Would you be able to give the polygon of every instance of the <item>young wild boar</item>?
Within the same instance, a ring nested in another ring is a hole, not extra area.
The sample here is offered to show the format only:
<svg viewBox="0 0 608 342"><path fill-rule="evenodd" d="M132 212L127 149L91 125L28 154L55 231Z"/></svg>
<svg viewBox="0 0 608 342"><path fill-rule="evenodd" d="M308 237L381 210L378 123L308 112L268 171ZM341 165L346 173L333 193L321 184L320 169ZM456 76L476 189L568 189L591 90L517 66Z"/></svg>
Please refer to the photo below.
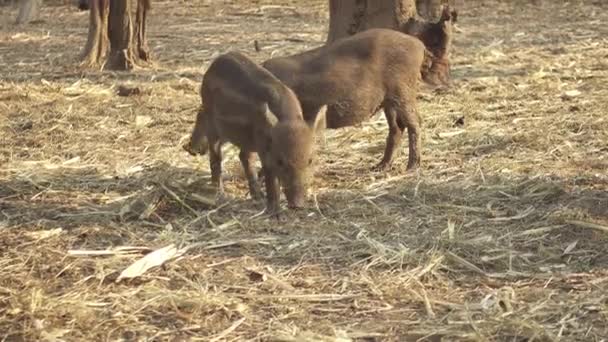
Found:
<svg viewBox="0 0 608 342"><path fill-rule="evenodd" d="M260 157L264 174L267 194L267 210L274 215L279 211L279 181L282 186L290 208L302 207L305 200L313 162L314 133L318 124L324 120L324 107L310 126L304 121L300 105L294 93L269 72L259 66L239 52L231 52L220 56L213 61L204 76L200 92L203 108L198 114L190 140L184 148L192 154L204 154L208 148L213 183L217 187L219 195L223 193L221 174L221 147L223 143L228 142L240 147L240 159L248 181L252 198L259 198L261 194L252 163L256 151Z"/></svg>
<svg viewBox="0 0 608 342"><path fill-rule="evenodd" d="M421 41L412 36L388 29L370 29L354 35L337 40L332 44L292 56L267 60L262 65L294 91L301 103L305 119L312 122L315 118L316 114L323 105L327 105L326 124L328 128L339 128L358 124L370 118L380 109L384 109L388 123L389 130L384 157L375 168L381 170L390 166L395 149L399 146L403 132L407 127L409 142L409 157L407 167L408 171L418 167L420 162L420 119L417 112L416 99L420 76L425 77L431 64L430 55Z"/></svg>
<svg viewBox="0 0 608 342"><path fill-rule="evenodd" d="M433 56L432 61L432 65L425 79L429 83L435 85L448 85L450 81L450 74L449 51L451 47L453 31L451 25L457 21L457 10L452 10L447 5L443 7L440 19L435 23L422 20L414 17L405 22L399 29L402 32L416 37L421 40Z"/></svg>

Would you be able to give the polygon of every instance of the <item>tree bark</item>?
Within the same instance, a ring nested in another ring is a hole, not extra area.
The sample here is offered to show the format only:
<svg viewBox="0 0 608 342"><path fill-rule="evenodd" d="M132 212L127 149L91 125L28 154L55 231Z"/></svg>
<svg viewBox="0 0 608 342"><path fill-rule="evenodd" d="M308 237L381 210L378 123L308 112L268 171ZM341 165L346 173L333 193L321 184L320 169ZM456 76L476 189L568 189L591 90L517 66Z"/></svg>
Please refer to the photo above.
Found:
<svg viewBox="0 0 608 342"><path fill-rule="evenodd" d="M147 62L150 58L146 38L146 26L147 12L150 7L150 0L89 0L90 12L89 37L83 55L83 64L90 66L100 65L104 66L103 58L107 55L108 45L110 50L106 65L109 69L120 70L130 70L143 62ZM136 13L134 22L133 17L134 10Z"/></svg>
<svg viewBox="0 0 608 342"><path fill-rule="evenodd" d="M443 7L447 5L451 8L458 8L457 0L416 0L417 11L420 16L425 19L434 22L438 20L441 16Z"/></svg>
<svg viewBox="0 0 608 342"><path fill-rule="evenodd" d="M78 3L78 7L79 9L84 11L85 10L89 10L89 1L87 0L79 0Z"/></svg>
<svg viewBox="0 0 608 342"><path fill-rule="evenodd" d="M451 12L449 6L444 6L440 3L455 0L329 0L330 21L326 44L330 44L336 40L372 28L384 28L397 30L416 37L422 41L427 49L432 55L432 65L431 70L426 79L429 83L442 84L449 84L449 54L452 34L451 23L456 16L456 12ZM423 1L426 5L438 3L440 16L438 21L425 20L419 17L417 11L417 3L422 5Z"/></svg>
<svg viewBox="0 0 608 342"><path fill-rule="evenodd" d="M109 0L93 0L90 2L89 25L89 29L87 41L82 56L82 65L85 66L92 67L101 64L105 58L109 46L108 31Z"/></svg>
<svg viewBox="0 0 608 342"><path fill-rule="evenodd" d="M372 28L386 28L397 29L410 18L416 15L416 5L414 0L329 0L330 24L326 43L328 44L338 39Z"/></svg>
<svg viewBox="0 0 608 342"><path fill-rule="evenodd" d="M22 0L20 6L18 15L16 19L16 24L26 24L39 16L39 12L42 0Z"/></svg>
<svg viewBox="0 0 608 342"><path fill-rule="evenodd" d="M130 0L124 0L122 1L110 1L110 15L108 28L110 43L110 55L108 59L108 68L118 70L131 70L135 64L132 42L133 42L133 33L132 20L130 8Z"/></svg>
<svg viewBox="0 0 608 342"><path fill-rule="evenodd" d="M438 18L439 12L441 9L441 0L416 0L417 11L420 16L428 20L435 20Z"/></svg>
<svg viewBox="0 0 608 342"><path fill-rule="evenodd" d="M147 43L146 28L147 12L150 7L150 0L146 0L142 1L138 1L137 5L136 30L136 41L137 45L138 55L140 59L145 61L149 61L149 49Z"/></svg>

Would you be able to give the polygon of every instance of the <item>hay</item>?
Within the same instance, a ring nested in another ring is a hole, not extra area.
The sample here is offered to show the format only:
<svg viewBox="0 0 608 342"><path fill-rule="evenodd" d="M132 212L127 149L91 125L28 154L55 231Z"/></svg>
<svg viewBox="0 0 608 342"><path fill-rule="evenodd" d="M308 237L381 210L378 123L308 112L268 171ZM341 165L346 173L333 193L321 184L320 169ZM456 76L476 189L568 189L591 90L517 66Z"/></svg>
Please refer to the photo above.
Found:
<svg viewBox="0 0 608 342"><path fill-rule="evenodd" d="M424 116L423 168L416 174L404 173L406 154L399 154L394 169L386 173L369 172L383 151L387 129L381 115L356 128L326 132L309 210L284 213L281 222L258 214L265 204L249 200L235 148L227 148L225 166L227 201L217 205L210 183L208 160L192 158L181 150L181 139L189 133L199 101L197 93L202 71L214 56L231 49L242 49L257 60L314 47L324 42L327 13L324 0L302 4L291 1L266 0L259 2L155 2L150 24L150 43L156 66L131 73L98 72L78 69L76 57L86 38L87 14L60 6L44 8L40 22L24 27L11 26L17 8L7 9L0 15L0 230L0 340L104 340L435 341L599 341L608 336L608 277L605 247L608 240L608 119L605 114L608 78L606 12L597 1L514 5L506 2L468 3L462 8L454 54L453 88L420 94L420 111ZM148 253L168 245L178 246L183 255L117 283L121 272ZM138 94L117 95L122 88L139 88Z"/></svg>

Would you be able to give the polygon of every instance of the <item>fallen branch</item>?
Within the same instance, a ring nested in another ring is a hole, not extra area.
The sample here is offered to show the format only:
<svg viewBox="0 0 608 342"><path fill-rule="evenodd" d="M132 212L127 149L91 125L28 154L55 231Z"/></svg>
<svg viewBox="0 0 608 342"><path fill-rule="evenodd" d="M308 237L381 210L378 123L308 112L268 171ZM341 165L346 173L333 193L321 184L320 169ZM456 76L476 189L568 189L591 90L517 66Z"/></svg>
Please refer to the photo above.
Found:
<svg viewBox="0 0 608 342"><path fill-rule="evenodd" d="M567 221L567 223L581 228L585 228L592 229L608 233L608 226L606 226L590 222L581 221L575 220L571 220L573 221Z"/></svg>
<svg viewBox="0 0 608 342"><path fill-rule="evenodd" d="M164 185L165 184L160 184L160 185L164 191L165 190L170 197L171 197L181 205L185 208L189 210L195 217L200 217L199 213L187 204L176 194L171 190Z"/></svg>
<svg viewBox="0 0 608 342"><path fill-rule="evenodd" d="M235 330L244 322L246 318L244 317L234 323L215 337L209 340L211 342L216 342L222 340L231 333Z"/></svg>

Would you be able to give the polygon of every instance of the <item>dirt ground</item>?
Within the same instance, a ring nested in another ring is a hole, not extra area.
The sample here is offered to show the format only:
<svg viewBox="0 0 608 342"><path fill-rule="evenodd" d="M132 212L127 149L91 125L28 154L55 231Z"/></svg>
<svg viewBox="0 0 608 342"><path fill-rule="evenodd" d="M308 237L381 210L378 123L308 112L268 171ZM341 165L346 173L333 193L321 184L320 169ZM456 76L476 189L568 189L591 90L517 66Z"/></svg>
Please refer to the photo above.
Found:
<svg viewBox="0 0 608 342"><path fill-rule="evenodd" d="M86 40L88 13L62 5L46 6L39 20L25 27L14 27L15 7L0 7L0 341L246 341L608 341L608 47L608 6L601 1L467 1L460 10L453 54L453 87L441 90L424 89L420 95L420 112L424 117L423 166L417 174L404 173L408 149L404 145L392 171L378 174L369 170L381 157L388 129L381 114L359 127L328 132L322 145L309 210L285 213L280 222L257 215L265 206L249 199L235 149L226 147L226 189L231 201L215 206L207 158L191 158L179 147L190 132L199 102L198 88L203 70L217 54L239 48L258 61L315 47L324 42L327 24L326 1L153 1L149 41L155 62L152 67L128 73L79 69L77 57ZM134 279L117 281L120 273L147 252L174 244L185 254ZM119 86L138 87L141 94L124 97L116 95ZM254 39L259 41L261 52L254 52Z"/></svg>

